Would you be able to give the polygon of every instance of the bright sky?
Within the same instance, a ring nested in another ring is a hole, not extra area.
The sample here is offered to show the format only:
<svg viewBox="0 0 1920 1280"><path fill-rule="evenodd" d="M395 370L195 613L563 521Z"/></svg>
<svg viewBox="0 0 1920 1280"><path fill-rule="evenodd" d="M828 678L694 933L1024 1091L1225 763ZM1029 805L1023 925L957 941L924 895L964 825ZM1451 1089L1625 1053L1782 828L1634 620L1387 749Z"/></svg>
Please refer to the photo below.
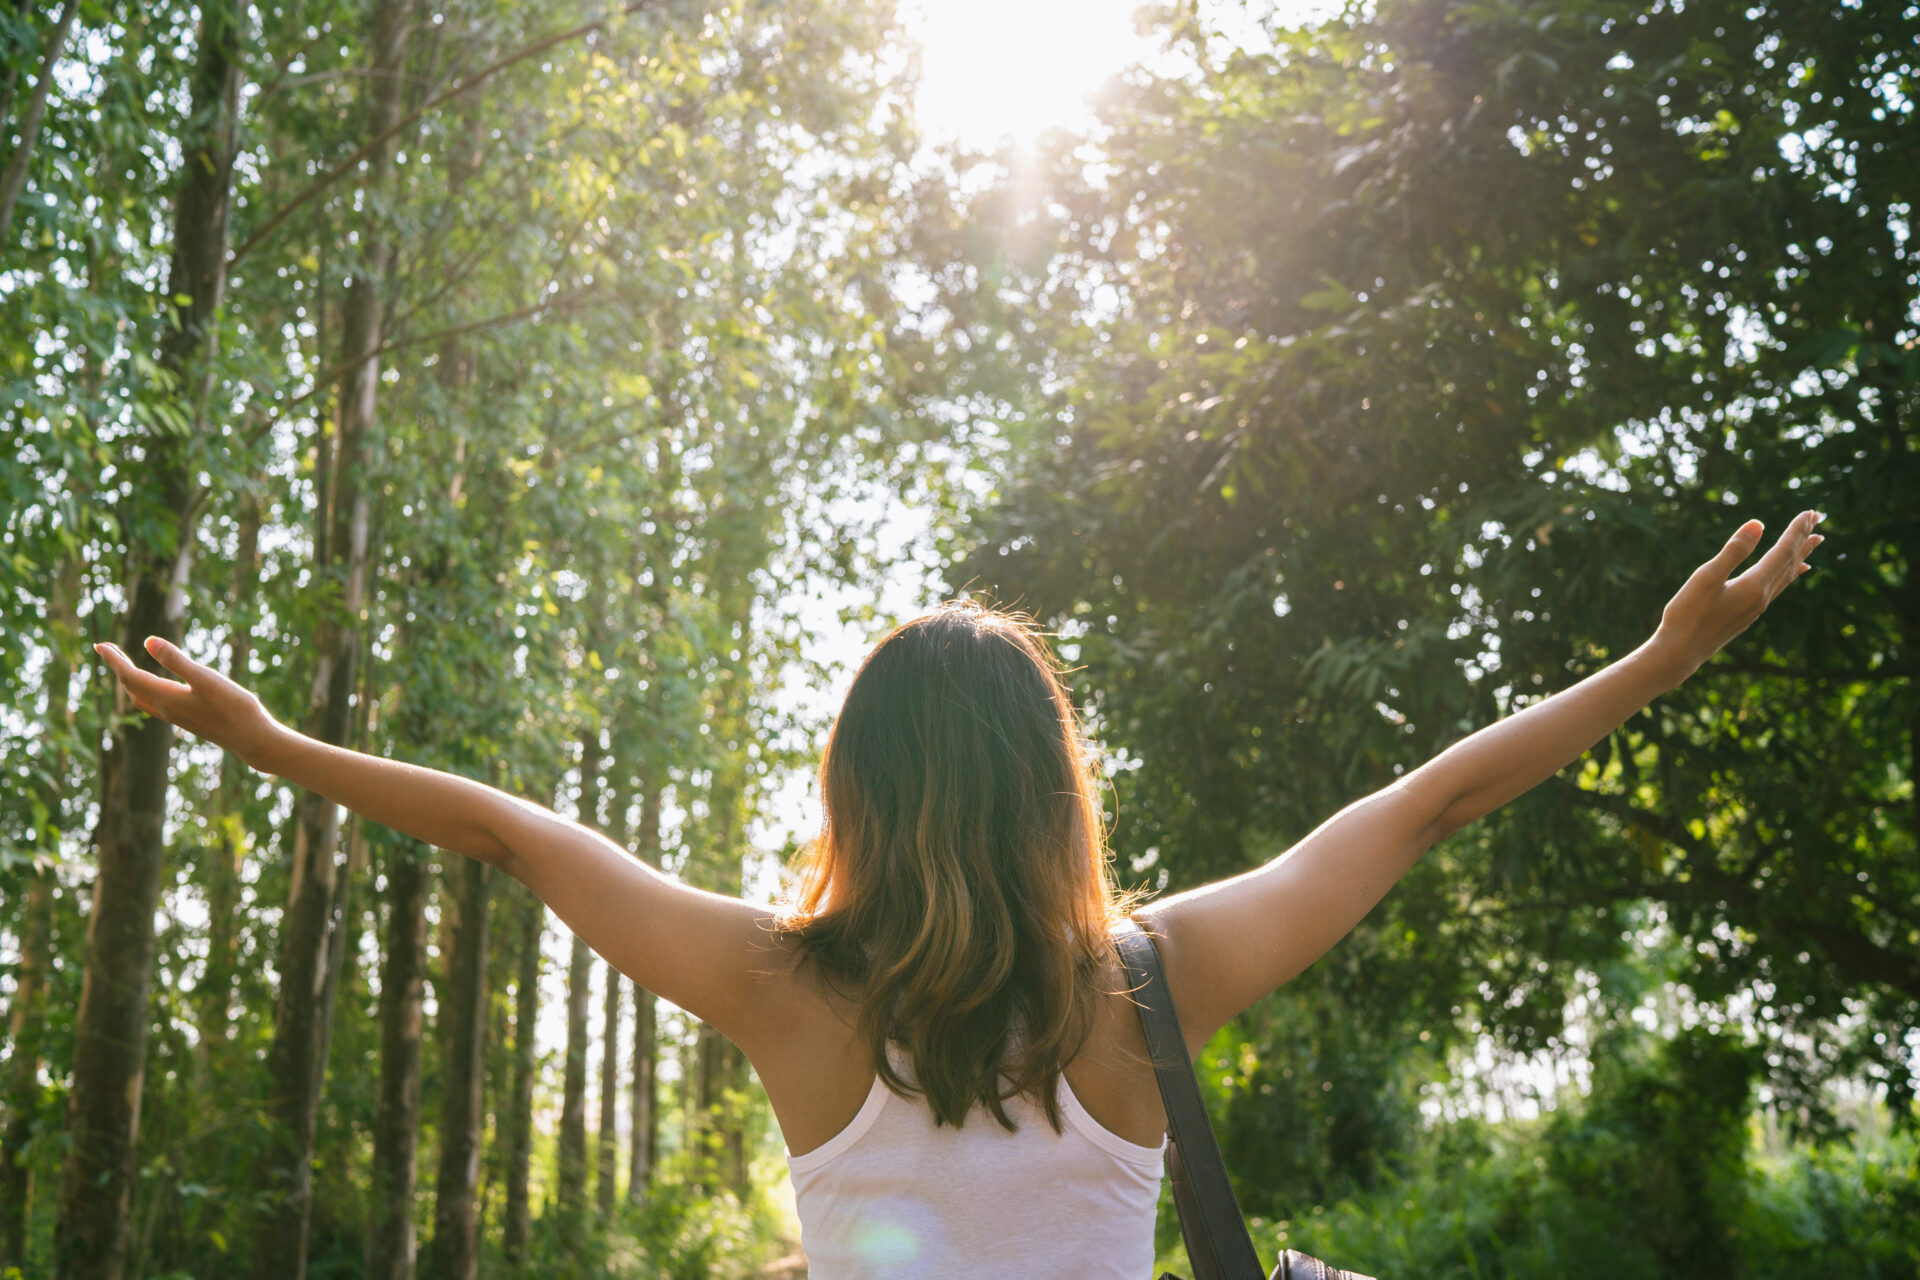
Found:
<svg viewBox="0 0 1920 1280"><path fill-rule="evenodd" d="M1092 119L1086 96L1131 63L1151 57L1156 42L1135 30L1136 0L903 0L902 12L909 34L922 44L922 77L917 97L920 120L930 136L984 148L1006 139L1027 145L1049 126L1083 127ZM1265 10L1258 0L1201 0L1207 22L1226 33L1256 39L1260 24L1248 14ZM1338 12L1339 0L1274 0L1272 8L1292 23Z"/></svg>
<svg viewBox="0 0 1920 1280"><path fill-rule="evenodd" d="M1005 140L1028 145L1050 126L1083 131L1094 121L1089 96L1131 63L1155 58L1156 42L1135 28L1136 0L901 0L908 37L921 43L921 76L916 105L928 139L988 148ZM928 519L900 496L875 487L853 501L862 517L884 527L882 543L898 550L899 558L884 575L851 588L799 583L792 601L802 621L807 658L828 673L823 683L797 673L774 699L779 710L825 724L835 712L860 661L889 624L914 616L938 603ZM809 772L787 774L764 804L753 838L766 851L813 836L820 818ZM1262 44L1262 0L1200 0L1209 25L1244 46ZM1273 10L1296 24L1339 11L1341 0L1273 0ZM770 864L748 886L748 896L771 900L779 885ZM841 609L870 603L881 621L851 624L840 619Z"/></svg>
<svg viewBox="0 0 1920 1280"><path fill-rule="evenodd" d="M930 134L984 147L1008 137L1026 144L1049 125L1079 125L1089 116L1084 97L1119 70L1151 52L1151 44L1134 30L1132 0L907 0L903 9L910 31L922 42L922 77L917 97L920 119Z"/></svg>

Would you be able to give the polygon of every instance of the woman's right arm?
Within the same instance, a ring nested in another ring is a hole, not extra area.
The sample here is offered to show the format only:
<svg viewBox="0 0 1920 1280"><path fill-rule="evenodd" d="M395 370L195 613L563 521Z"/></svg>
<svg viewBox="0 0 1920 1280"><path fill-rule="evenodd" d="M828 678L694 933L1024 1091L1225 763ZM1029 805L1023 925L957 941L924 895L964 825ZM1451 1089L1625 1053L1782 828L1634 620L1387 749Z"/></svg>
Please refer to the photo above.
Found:
<svg viewBox="0 0 1920 1280"><path fill-rule="evenodd" d="M152 638L147 652L181 680L177 682L138 668L116 645L96 646L138 708L233 752L251 767L283 778L370 819L442 849L486 862L521 880L601 956L634 981L719 1028L752 1054L755 1044L779 1032L782 1002L769 996L766 911L747 902L690 888L649 867L606 838L578 823L471 779L324 744L275 722L252 693L159 638Z"/></svg>
<svg viewBox="0 0 1920 1280"><path fill-rule="evenodd" d="M1167 971L1191 1046L1196 1052L1223 1023L1302 971L1343 938L1436 841L1514 799L1571 763L1654 699L1673 688L1746 627L1807 568L1805 559L1820 543L1815 512L1803 512L1762 559L1737 578L1729 577L1758 545L1762 530L1757 520L1740 527L1715 558L1701 566L1668 604L1657 633L1636 651L1569 688L1462 739L1419 768L1336 814L1277 859L1240 876L1175 896L1141 913L1164 938Z"/></svg>

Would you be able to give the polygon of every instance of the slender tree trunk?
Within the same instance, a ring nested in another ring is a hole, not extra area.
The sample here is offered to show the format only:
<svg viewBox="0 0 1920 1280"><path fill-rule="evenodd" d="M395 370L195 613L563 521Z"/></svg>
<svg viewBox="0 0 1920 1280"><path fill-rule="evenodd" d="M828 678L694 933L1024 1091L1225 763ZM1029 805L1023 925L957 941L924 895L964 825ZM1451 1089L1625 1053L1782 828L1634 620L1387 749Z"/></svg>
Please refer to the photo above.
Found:
<svg viewBox="0 0 1920 1280"><path fill-rule="evenodd" d="M654 993L634 984L635 1023L630 1113L632 1137L628 1191L630 1203L643 1204L658 1156L658 1115L655 1078L657 1017ZM656 773L642 779L641 815L634 849L644 862L657 866L659 858L660 785Z"/></svg>
<svg viewBox="0 0 1920 1280"><path fill-rule="evenodd" d="M5 67L4 79L0 79L0 129L4 129L12 118L13 106L20 67L17 61ZM11 10L11 20L17 23L23 21L29 13L28 0L8 0L8 6Z"/></svg>
<svg viewBox="0 0 1920 1280"><path fill-rule="evenodd" d="M48 691L46 754L41 763L40 804L47 815L32 844L45 860L28 870L20 933L20 951L9 1020L12 1075L7 1094L5 1130L0 1136L0 1269L25 1266L25 1240L33 1188L30 1167L22 1157L38 1126L42 1097L39 1078L46 978L51 966L51 936L55 882L50 868L57 856L73 730L73 685L81 560L70 554L56 568L49 593L48 629L54 640L54 660L45 683Z"/></svg>
<svg viewBox="0 0 1920 1280"><path fill-rule="evenodd" d="M746 1084L746 1060L735 1045L712 1027L702 1022L697 1033L698 1086L697 1109L707 1134L705 1141L717 1165L721 1182L743 1196L747 1190L744 1117L739 1111L736 1095ZM712 891L738 896L742 887L738 840L745 779L737 768L721 768L709 792L710 847L707 873Z"/></svg>
<svg viewBox="0 0 1920 1280"><path fill-rule="evenodd" d="M207 964L195 992L201 1067L205 1072L228 1043L234 968L234 948L240 892L240 864L246 849L246 835L239 815L249 772L233 753L223 753L212 842L208 850L204 875L209 916ZM250 684L249 667L252 643L251 604L257 581L261 516L258 502L250 497L242 501L236 557L229 599L232 630L229 644L228 675L238 683Z"/></svg>
<svg viewBox="0 0 1920 1280"><path fill-rule="evenodd" d="M31 156L43 118L53 78L52 74L78 12L79 0L65 0L42 59L40 71L19 130L20 139L0 180L0 246L7 244L14 208L27 180ZM4 129L12 122L5 116L0 116L0 129Z"/></svg>
<svg viewBox="0 0 1920 1280"><path fill-rule="evenodd" d="M694 1103L698 1116L702 1143L719 1183L742 1195L747 1191L743 1119L738 1110L738 1094L745 1084L745 1059L731 1041L711 1026L701 1022L696 1033L696 1085Z"/></svg>
<svg viewBox="0 0 1920 1280"><path fill-rule="evenodd" d="M302 1280L310 1215L314 1135L321 1089L337 941L331 935L348 886L338 883L339 807L315 793L301 795L291 891L282 926L279 998L268 1074L275 1091L267 1103L279 1138L270 1148L262 1187L275 1197L255 1236L253 1280ZM359 642L358 619L366 591L371 495L360 474L377 411L384 280L393 258L390 236L369 198L363 233L366 252L343 306L343 366L329 489L330 510L319 513L318 572L341 583L340 604L319 620L307 732L322 741L343 746L347 740ZM378 137L397 121L410 21L404 0L381 0L371 19L368 133ZM383 185L389 166L389 149L380 146L368 159L364 188L371 194Z"/></svg>
<svg viewBox="0 0 1920 1280"><path fill-rule="evenodd" d="M656 1072L657 1007L654 994L634 983L635 1022L631 1080L630 1123L632 1134L629 1167L628 1201L636 1207L645 1203L657 1163L659 1135Z"/></svg>
<svg viewBox="0 0 1920 1280"><path fill-rule="evenodd" d="M428 880L423 863L424 847L412 841L391 844L386 867L386 944L378 1009L381 1037L381 1056L370 1185L366 1274L370 1280L411 1280L414 1271L415 1243L412 1210L421 1101L421 1041L423 1025L423 977L426 966L426 907Z"/></svg>
<svg viewBox="0 0 1920 1280"><path fill-rule="evenodd" d="M527 889L518 889L519 952L514 1024L513 1077L508 1123L510 1151L502 1250L510 1267L518 1268L525 1262L531 1231L531 1205L529 1195L529 1177L532 1149L532 1107L537 1061L535 1037L539 1003L540 945L545 922L545 905Z"/></svg>
<svg viewBox="0 0 1920 1280"><path fill-rule="evenodd" d="M360 934L364 924L364 913L355 905L353 890L365 874L369 855L364 822L356 818L345 825L346 855L342 873L336 879L328 926L328 945L320 1004L321 1024L319 1055L324 1064L329 1053L338 991L343 985L351 988L356 981Z"/></svg>
<svg viewBox="0 0 1920 1280"><path fill-rule="evenodd" d="M6 1128L0 1140L0 1247L0 1269L26 1266L26 1230L32 1194L31 1171L23 1156L38 1124L41 1096L39 1076L45 977L49 967L54 878L42 869L28 878L18 966L10 1019L12 1077L9 1090Z"/></svg>
<svg viewBox="0 0 1920 1280"><path fill-rule="evenodd" d="M567 1000L568 1022L558 1172L558 1198L564 1231L577 1230L583 1215L587 1175L585 1099L590 1031L588 1015L593 954L576 934L571 943ZM601 791L602 750L597 727L584 731L582 741L579 819L585 825L598 826Z"/></svg>
<svg viewBox="0 0 1920 1280"><path fill-rule="evenodd" d="M434 1234L424 1270L432 1280L473 1280L477 1269L478 1234L477 1195L481 1152L483 1056L485 1046L490 867L476 860L463 858L444 872L448 901L458 903L442 1015L444 1021L442 1109Z"/></svg>
<svg viewBox="0 0 1920 1280"><path fill-rule="evenodd" d="M496 875L493 879L496 898L487 966L488 980L484 1006L487 1015L486 1046L482 1076L482 1115L483 1147L476 1210L483 1232L494 1198L504 1187L508 1147L506 1139L507 1112L511 1102L512 1018L508 999L519 904L510 897L500 901L498 896L508 889Z"/></svg>
<svg viewBox="0 0 1920 1280"><path fill-rule="evenodd" d="M605 987L603 1000L601 1086L596 1178L596 1206L602 1217L610 1217L615 1204L618 1161L617 1111L620 1085L620 1061L619 1054L623 982L620 974L610 965L605 965Z"/></svg>
<svg viewBox="0 0 1920 1280"><path fill-rule="evenodd" d="M558 1201L564 1232L575 1231L582 1219L587 1167L585 1112L589 1027L589 1012L592 954L576 934L571 941L567 997L567 1036L559 1152Z"/></svg>
<svg viewBox="0 0 1920 1280"><path fill-rule="evenodd" d="M484 1076L489 984L489 867L475 860L459 858L450 867L443 864L444 900L453 903L447 979L440 1003L442 1019L443 1083L434 1231L424 1270L434 1280L471 1280L477 1271L480 1179L484 1126ZM449 402L472 383L472 359L457 334L439 343L437 377ZM472 174L474 148L455 145L449 166L448 199L458 200ZM449 508L456 510L464 479L465 443L456 433L452 479L448 492ZM471 139L480 135L480 125L469 102L460 131ZM448 567L443 563L438 576L445 578Z"/></svg>
<svg viewBox="0 0 1920 1280"><path fill-rule="evenodd" d="M161 880L172 727L158 718L139 717L118 727L103 762L96 873L88 930L68 1108L68 1147L56 1231L56 1272L66 1280L119 1280L126 1255L148 1028L148 985L153 953L153 921ZM191 100L195 132L182 140L184 154L165 297L172 299L173 320L162 333L159 365L163 375L196 404L190 419L198 428L203 359L211 349L211 324L224 294L243 12L234 0L203 4ZM193 470L191 440L181 435L156 435L144 440L145 457L135 469L160 509L179 515L170 542L130 545L126 565L125 648L137 663L158 671L141 644L149 634L181 639L194 540L189 511Z"/></svg>
<svg viewBox="0 0 1920 1280"><path fill-rule="evenodd" d="M610 963L606 965L604 975L599 1125L596 1143L595 1195L597 1211L603 1220L611 1218L617 1198L618 1158L618 1113L620 1081L620 1046L623 979ZM633 832L627 816L630 808L630 771L618 768L616 761L612 777L607 834L631 853Z"/></svg>

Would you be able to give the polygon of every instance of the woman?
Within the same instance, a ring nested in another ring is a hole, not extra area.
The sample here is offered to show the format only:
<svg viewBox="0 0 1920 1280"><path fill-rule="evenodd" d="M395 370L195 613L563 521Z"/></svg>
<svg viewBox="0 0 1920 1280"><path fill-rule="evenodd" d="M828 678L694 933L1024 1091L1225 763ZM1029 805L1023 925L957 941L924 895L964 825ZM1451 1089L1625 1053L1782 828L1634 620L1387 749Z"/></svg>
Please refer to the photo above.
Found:
<svg viewBox="0 0 1920 1280"><path fill-rule="evenodd" d="M581 825L470 780L321 744L277 724L250 693L156 638L146 648L184 684L139 669L114 645L99 647L136 705L370 819L500 868L523 882L618 970L734 1039L759 1072L786 1140L813 1280L865 1277L1141 1277L1149 1274L1165 1117L1109 937L1137 904L1112 889L1074 712L1044 643L1016 618L953 605L896 629L863 662L820 766L826 823L804 861L796 899L782 914L678 884ZM1757 546L1762 526L1750 520L1675 595L1650 641L1605 670L1472 736L1329 820L1281 857L1244 875L1158 902L1142 915L1156 934L1191 1048L1330 949L1430 845L1557 772L1742 632L1807 567L1819 516L1804 512L1747 573L1729 577Z"/></svg>

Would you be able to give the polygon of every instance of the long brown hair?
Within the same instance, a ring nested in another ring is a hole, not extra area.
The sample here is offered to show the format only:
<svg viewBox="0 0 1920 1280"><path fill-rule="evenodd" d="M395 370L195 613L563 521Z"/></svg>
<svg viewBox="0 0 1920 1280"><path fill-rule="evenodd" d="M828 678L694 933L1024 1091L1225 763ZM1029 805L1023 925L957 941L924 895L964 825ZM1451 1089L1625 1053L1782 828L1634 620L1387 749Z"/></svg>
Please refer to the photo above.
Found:
<svg viewBox="0 0 1920 1280"><path fill-rule="evenodd" d="M1058 663L1029 618L960 601L894 629L864 660L833 729L819 769L826 823L802 857L796 894L779 924L836 988L854 997L878 1074L894 1093L925 1095L937 1123L959 1126L976 1103L1013 1130L1004 1102L1020 1094L1034 1099L1059 1131L1058 1076L1088 1036L1113 926L1134 904L1112 886L1088 759ZM903 1046L911 1082L889 1063L889 1042Z"/></svg>

